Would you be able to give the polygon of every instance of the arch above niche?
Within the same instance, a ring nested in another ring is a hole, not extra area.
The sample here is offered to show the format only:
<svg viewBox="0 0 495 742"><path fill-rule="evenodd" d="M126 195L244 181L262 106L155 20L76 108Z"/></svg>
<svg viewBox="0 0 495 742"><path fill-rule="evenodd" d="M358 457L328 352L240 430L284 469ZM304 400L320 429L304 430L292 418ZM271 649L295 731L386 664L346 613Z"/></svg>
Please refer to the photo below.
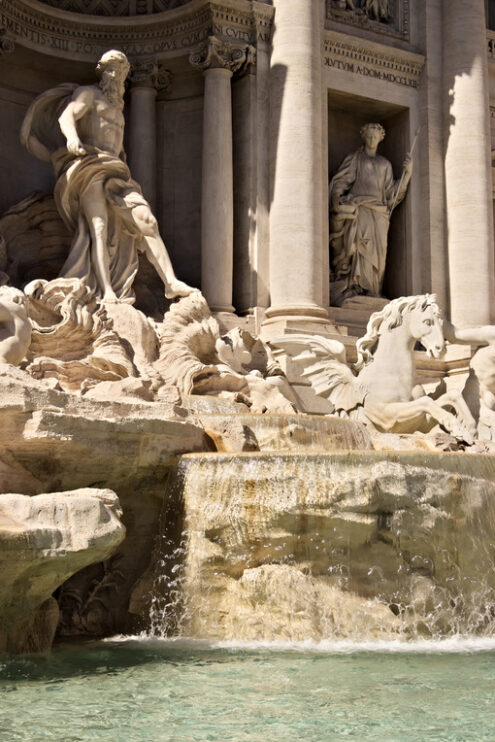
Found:
<svg viewBox="0 0 495 742"><path fill-rule="evenodd" d="M78 61L94 63L109 48L122 49L131 60L152 57L164 59L175 58L186 58L212 35L232 43L256 45L270 42L274 8L265 0L221 0L178 0L182 4L168 10L134 16L131 23L128 16L102 16L72 12L48 3L62 3L70 0L0 0L0 28L4 29L5 41L53 56ZM131 0L110 0L114 3ZM84 0L87 8L89 0Z"/></svg>
<svg viewBox="0 0 495 742"><path fill-rule="evenodd" d="M59 9L86 15L93 15L119 17L154 14L180 7L192 0L40 0L42 3Z"/></svg>

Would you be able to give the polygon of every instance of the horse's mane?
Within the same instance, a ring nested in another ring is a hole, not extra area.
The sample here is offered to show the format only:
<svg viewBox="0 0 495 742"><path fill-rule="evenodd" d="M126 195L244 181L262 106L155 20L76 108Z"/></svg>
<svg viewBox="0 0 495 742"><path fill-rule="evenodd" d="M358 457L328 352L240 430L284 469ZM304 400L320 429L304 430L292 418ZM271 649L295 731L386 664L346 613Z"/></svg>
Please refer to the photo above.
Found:
<svg viewBox="0 0 495 742"><path fill-rule="evenodd" d="M356 346L357 354L356 371L360 371L365 366L371 362L378 343L379 338L383 332L393 329L401 325L405 314L416 309L423 311L432 306L436 316L440 316L440 311L435 294L425 294L416 296L402 297L390 301L381 311L373 313L368 322L365 335L357 341Z"/></svg>

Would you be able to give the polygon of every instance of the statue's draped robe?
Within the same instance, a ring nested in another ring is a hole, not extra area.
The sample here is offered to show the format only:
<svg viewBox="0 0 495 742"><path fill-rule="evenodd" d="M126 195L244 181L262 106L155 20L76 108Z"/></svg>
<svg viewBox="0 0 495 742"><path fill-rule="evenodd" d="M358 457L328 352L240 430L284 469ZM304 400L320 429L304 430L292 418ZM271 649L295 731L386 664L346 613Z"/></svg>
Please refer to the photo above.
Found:
<svg viewBox="0 0 495 742"><path fill-rule="evenodd" d="M391 208L402 200L407 190L407 182L394 181L392 167L389 161L380 155L369 157L362 148L345 158L331 182L329 189L330 203L334 199L341 199L340 205L331 214L330 237L333 280L345 280L348 289L355 293L363 293L373 296L381 296L386 261L388 228Z"/></svg>
<svg viewBox="0 0 495 742"><path fill-rule="evenodd" d="M132 207L147 203L142 194L140 187L132 178L128 167L121 159L106 152L85 145L86 155L73 155L67 151L65 139L60 129L58 118L69 102L77 85L65 84L48 90L34 100L27 112L21 132L21 139L30 152L40 159L52 162L57 180L54 195L60 215L74 236L69 253L60 273L60 277L79 278L100 296L101 292L92 264L91 238L88 224L80 209L80 198L87 188L98 181L102 183L106 199L108 215L107 249L108 253L111 285L118 298L122 301L132 302L134 298L132 286L138 267L138 249L142 249L143 236L137 229L131 215Z"/></svg>

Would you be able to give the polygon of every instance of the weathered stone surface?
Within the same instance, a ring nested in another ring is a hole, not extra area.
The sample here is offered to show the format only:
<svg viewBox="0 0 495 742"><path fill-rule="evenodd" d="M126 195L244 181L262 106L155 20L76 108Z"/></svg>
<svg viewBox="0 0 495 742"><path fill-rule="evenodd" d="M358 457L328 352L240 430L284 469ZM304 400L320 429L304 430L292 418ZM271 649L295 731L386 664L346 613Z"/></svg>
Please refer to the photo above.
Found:
<svg viewBox="0 0 495 742"><path fill-rule="evenodd" d="M221 430L231 420L236 422L238 426L250 429L261 451L326 451L349 450L371 450L373 447L369 433L363 425L355 421L332 416L273 414L246 414L238 411L229 415L213 414L199 414L200 420L210 435L212 430ZM224 450L217 447L218 451Z"/></svg>
<svg viewBox="0 0 495 742"><path fill-rule="evenodd" d="M46 649L50 647L58 620L58 607L51 598L53 592L74 573L90 564L108 559L125 537L125 529L119 519L122 513L117 496L110 490L86 488L72 491L38 495L33 497L16 494L0 494L0 568L3 576L0 585L0 649L12 652Z"/></svg>
<svg viewBox="0 0 495 742"><path fill-rule="evenodd" d="M127 611L129 594L135 582L147 567L157 532L163 499L167 497L167 479L170 468L178 453L211 450L211 441L193 415L172 404L131 400L124 402L93 400L44 387L22 370L5 366L0 369L0 414L2 425L0 435L0 481L4 492L19 491L29 495L85 487L108 487L118 494L123 511L123 522L127 530L127 537L118 550L118 570L123 576L116 594L108 590L99 595L107 607L96 616L94 602L75 626L65 620L65 634L78 633L102 634L130 629L130 617ZM95 583L106 579L100 565L84 569L77 577L77 589L80 606L84 607Z"/></svg>
<svg viewBox="0 0 495 742"><path fill-rule="evenodd" d="M255 434L249 426L245 424L235 416L229 417L216 417L212 416L211 418L204 417L202 421L205 426L205 430L214 443L217 451L225 453L233 453L247 451L259 451L259 446Z"/></svg>
<svg viewBox="0 0 495 742"><path fill-rule="evenodd" d="M214 454L182 458L176 479L184 505L185 559L180 580L174 584L185 607L181 619L181 633L201 637L260 639L390 638L394 636L438 635L448 631L480 633L492 630L495 599L495 476L492 456L456 453L382 453L372 451L324 454L241 454L236 457Z"/></svg>

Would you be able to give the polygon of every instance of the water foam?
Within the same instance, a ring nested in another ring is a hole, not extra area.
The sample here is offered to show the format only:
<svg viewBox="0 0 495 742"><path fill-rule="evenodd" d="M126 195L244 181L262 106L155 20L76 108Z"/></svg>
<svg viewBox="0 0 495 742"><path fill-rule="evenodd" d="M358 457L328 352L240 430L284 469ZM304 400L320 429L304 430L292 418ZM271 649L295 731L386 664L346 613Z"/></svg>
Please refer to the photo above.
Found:
<svg viewBox="0 0 495 742"><path fill-rule="evenodd" d="M387 640L362 640L334 639L317 642L309 640L301 642L283 641L208 640L183 637L162 638L145 634L137 635L117 635L101 640L107 643L142 646L146 645L164 649L173 648L180 650L205 651L218 650L256 652L296 652L338 654L349 654L366 652L381 653L449 654L488 652L495 652L495 637L451 636L441 639Z"/></svg>

